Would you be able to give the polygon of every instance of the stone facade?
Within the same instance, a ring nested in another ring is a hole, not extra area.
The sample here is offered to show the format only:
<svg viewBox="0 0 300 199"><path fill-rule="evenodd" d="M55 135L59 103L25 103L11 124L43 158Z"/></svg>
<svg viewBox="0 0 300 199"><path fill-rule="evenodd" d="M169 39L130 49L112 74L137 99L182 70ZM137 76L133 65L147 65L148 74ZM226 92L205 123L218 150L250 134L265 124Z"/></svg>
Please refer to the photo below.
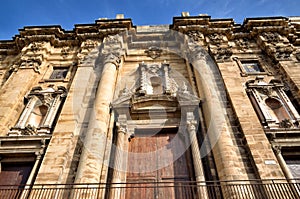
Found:
<svg viewBox="0 0 300 199"><path fill-rule="evenodd" d="M186 12L180 17L174 17L172 25L146 26L133 26L131 19L125 19L120 14L115 20L100 19L91 24L76 25L72 31L65 31L59 26L24 27L11 41L0 41L0 160L1 164L0 183L5 184L8 177L12 184L64 184L103 183L107 188L115 184L128 182L136 177L133 173L152 173L152 156L142 156L147 162L143 171L136 171L138 162L132 154L137 152L134 143L141 143L140 151L151 148L144 139L146 131L150 143L153 138L163 142L165 134L174 140L179 139L176 150L183 147L180 155L167 163L169 151L156 154L160 158L154 169L166 175L169 165L177 165L182 172L187 166L187 179L204 185L209 181L217 181L223 183L254 180L261 182L265 180L279 180L283 182L295 182L300 176L300 105L300 17L246 18L243 24L237 24L231 19L212 19L207 15L191 16ZM91 192L84 197L91 198L133 198L132 192L114 188ZM18 167L25 167L29 169L28 175L23 174L22 181L9 177L9 169L13 167L19 173ZM195 196L187 198L210 198L208 190L196 190ZM235 198L237 192L233 190L227 192L221 185L221 191L224 198ZM187 162L184 167L176 159L182 160L184 155ZM250 196L255 190L248 189L244 192ZM162 193L161 197L173 197L167 193ZM172 177L176 178L174 166Z"/></svg>

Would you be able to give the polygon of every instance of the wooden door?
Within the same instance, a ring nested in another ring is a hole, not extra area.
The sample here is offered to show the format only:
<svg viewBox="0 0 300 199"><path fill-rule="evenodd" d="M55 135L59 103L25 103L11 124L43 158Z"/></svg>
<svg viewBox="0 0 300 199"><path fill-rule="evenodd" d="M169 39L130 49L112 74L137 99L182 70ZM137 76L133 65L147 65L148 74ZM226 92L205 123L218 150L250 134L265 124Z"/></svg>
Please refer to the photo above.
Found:
<svg viewBox="0 0 300 199"><path fill-rule="evenodd" d="M30 163L21 164L11 163L1 163L0 182L0 198L3 199L18 198L21 194L23 190L18 188L23 188L30 174L33 165Z"/></svg>
<svg viewBox="0 0 300 199"><path fill-rule="evenodd" d="M141 132L137 132L135 137L129 144L128 166L127 181L126 198L131 199L139 198L156 199L174 198L183 199L187 198L189 199L196 198L195 188L186 186L186 182L190 182L193 172L190 149L185 147L184 141L178 136L176 136L177 131L171 130L163 131L157 134L153 135Z"/></svg>

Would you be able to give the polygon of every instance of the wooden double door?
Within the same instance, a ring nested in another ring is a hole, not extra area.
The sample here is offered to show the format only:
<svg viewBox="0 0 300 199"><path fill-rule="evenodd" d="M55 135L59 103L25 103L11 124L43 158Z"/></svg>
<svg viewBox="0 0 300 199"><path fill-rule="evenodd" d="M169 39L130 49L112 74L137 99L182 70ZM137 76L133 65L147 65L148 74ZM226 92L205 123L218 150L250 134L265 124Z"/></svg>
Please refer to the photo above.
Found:
<svg viewBox="0 0 300 199"><path fill-rule="evenodd" d="M191 154L189 146L186 146L186 140L178 134L176 129L168 129L157 133L148 130L141 130L135 133L135 137L129 144L128 163L126 180L127 178L126 198L129 199L164 199L168 198L189 199L196 198L196 189L194 185L189 182L192 181L193 171L193 167Z"/></svg>

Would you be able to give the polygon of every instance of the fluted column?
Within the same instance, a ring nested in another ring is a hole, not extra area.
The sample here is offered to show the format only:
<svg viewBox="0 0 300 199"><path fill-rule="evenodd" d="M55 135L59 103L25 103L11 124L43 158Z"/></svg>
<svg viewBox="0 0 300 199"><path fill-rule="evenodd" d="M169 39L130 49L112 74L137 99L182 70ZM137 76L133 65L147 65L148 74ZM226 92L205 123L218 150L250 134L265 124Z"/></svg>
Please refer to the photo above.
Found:
<svg viewBox="0 0 300 199"><path fill-rule="evenodd" d="M195 177L197 182L197 189L199 198L204 199L208 198L208 195L206 187L205 178L202 165L201 156L200 152L197 138L196 134L196 130L197 122L194 117L194 115L192 112L188 112L187 115L187 127L190 140L191 144L191 148L194 166Z"/></svg>
<svg viewBox="0 0 300 199"><path fill-rule="evenodd" d="M101 173L103 165L103 159L105 154L107 138L108 129L110 121L110 105L113 99L114 92L117 79L117 69L119 68L121 61L121 57L123 53L122 48L122 41L120 36L113 36L105 38L103 47L101 51L101 55L103 66L101 77L98 87L93 110L88 129L84 143L83 149L79 164L75 182L78 183L97 183L102 182L102 180L107 178L101 176ZM100 193L94 194L86 198L97 198L97 195L103 196L104 189L100 189Z"/></svg>
<svg viewBox="0 0 300 199"><path fill-rule="evenodd" d="M115 153L114 166L114 170L113 174L112 183L110 194L110 199L120 199L125 197L125 189L123 189L127 186L119 183L125 183L126 181L127 162L128 156L128 138L126 120L126 115L120 115L118 120L117 127L118 125L117 138L117 143Z"/></svg>

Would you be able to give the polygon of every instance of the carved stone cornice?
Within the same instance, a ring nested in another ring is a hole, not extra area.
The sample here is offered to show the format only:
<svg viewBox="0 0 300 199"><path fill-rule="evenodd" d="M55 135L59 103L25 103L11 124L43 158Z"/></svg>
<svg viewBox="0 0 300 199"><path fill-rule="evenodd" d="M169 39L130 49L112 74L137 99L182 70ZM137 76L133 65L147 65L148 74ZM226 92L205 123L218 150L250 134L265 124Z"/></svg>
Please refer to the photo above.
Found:
<svg viewBox="0 0 300 199"><path fill-rule="evenodd" d="M273 58L275 62L282 61L291 60L291 54L293 53L294 49L286 37L281 35L277 32L262 32L259 37L258 42L268 55Z"/></svg>

